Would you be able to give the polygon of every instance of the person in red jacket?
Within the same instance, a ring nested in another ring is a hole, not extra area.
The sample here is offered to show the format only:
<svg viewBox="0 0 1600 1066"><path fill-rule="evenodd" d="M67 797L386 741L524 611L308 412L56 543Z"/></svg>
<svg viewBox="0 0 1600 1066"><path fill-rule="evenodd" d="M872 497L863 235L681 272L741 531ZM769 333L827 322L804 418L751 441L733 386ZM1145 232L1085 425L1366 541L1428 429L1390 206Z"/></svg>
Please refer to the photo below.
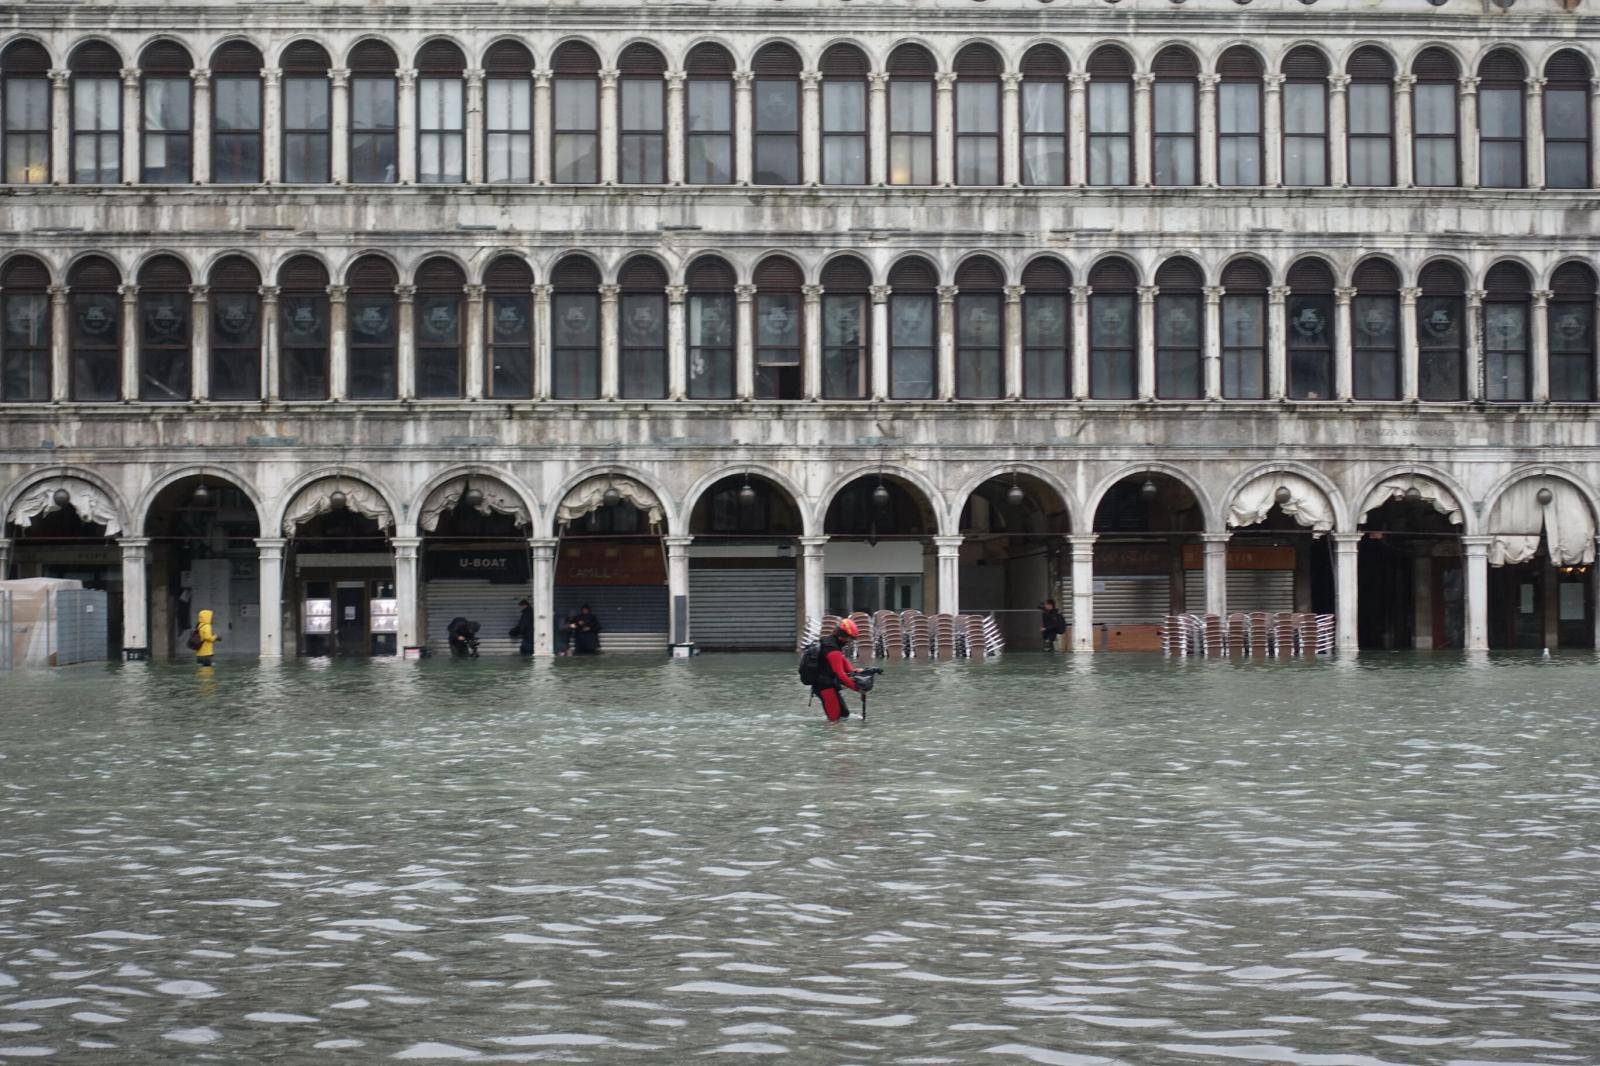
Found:
<svg viewBox="0 0 1600 1066"><path fill-rule="evenodd" d="M840 645L857 637L859 631L855 621L844 617L833 633L820 642L821 663L812 692L821 698L825 713L830 723L849 717L849 709L845 706L843 694L844 689L859 691L859 687L852 674L858 669L844 655Z"/></svg>

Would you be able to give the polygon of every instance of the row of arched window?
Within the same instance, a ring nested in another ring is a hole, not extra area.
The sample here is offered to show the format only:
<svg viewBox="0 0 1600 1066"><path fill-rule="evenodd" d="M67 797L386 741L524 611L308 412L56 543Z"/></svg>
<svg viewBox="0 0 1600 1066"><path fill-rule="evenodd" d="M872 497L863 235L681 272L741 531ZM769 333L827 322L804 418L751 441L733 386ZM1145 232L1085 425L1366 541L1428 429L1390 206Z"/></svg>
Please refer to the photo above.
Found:
<svg viewBox="0 0 1600 1066"><path fill-rule="evenodd" d="M1596 399L1596 273L1584 263L1567 262L1539 292L1520 263L1499 262L1477 291L1454 263L1434 260L1406 289L1392 263L1375 256L1357 265L1350 286L1337 286L1330 265L1315 256L1296 260L1279 288L1263 262L1236 258L1209 287L1198 264L1182 255L1165 261L1145 287L1133 263L1116 255L1097 261L1080 287L1058 259L1035 258L1011 287L999 262L981 254L962 261L952 286L941 286L935 264L918 256L899 260L879 287L865 262L849 254L828 260L816 285L804 284L800 265L780 254L761 260L747 286L718 255L697 257L678 286L654 256L634 255L606 285L594 260L577 252L557 261L547 284L536 286L527 262L509 253L489 263L481 285L470 285L455 259L425 259L408 286L381 255L358 257L335 286L321 261L304 254L285 261L269 288L250 259L236 255L218 260L201 286L171 254L150 257L127 286L114 263L96 254L79 258L59 287L38 258L13 256L0 271L0 401L370 400L475 398L634 399L1198 399L1586 401Z"/></svg>
<svg viewBox="0 0 1600 1066"><path fill-rule="evenodd" d="M1337 74L1323 51L1308 45L1290 49L1274 74L1248 45L1225 50L1214 74L1203 73L1196 53L1179 44L1160 50L1146 73L1120 45L1098 47L1077 76L1063 50L1045 43L1028 49L1014 75L988 43L965 46L945 73L927 47L903 43L888 56L884 94L876 93L867 53L847 42L830 45L813 75L788 43L767 44L744 73L720 43L698 43L671 74L663 53L645 42L627 46L610 72L590 45L572 40L555 48L548 71L535 72L533 54L523 43L504 39L488 49L478 81L457 44L437 39L422 46L406 72L389 44L369 39L356 45L339 71L321 44L291 43L269 83L260 51L247 41L228 41L213 54L202 108L190 54L176 41L155 40L138 57L137 96L125 95L120 56L106 41L76 45L68 59L70 183L219 183L531 183L923 185L1391 186L1588 188L1592 186L1591 64L1576 48L1557 51L1538 73L1510 46L1492 50L1469 75L1447 48L1428 47L1401 73L1390 53L1371 45L1355 50ZM37 41L17 40L0 53L0 89L4 95L3 175L8 184L41 184L53 180L49 55ZM123 106L139 106L137 166L125 172ZM281 120L270 144L265 95L280 92ZM415 133L412 157L401 158L401 129ZM1136 100L1146 86L1152 94L1147 118Z"/></svg>

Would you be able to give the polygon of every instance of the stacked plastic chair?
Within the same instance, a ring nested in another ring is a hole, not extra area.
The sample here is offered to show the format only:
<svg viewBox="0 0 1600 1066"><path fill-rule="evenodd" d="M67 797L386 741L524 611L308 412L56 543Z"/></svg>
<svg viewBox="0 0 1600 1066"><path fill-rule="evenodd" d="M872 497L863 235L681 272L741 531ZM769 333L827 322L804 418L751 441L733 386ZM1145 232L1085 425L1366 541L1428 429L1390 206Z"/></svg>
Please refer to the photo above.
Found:
<svg viewBox="0 0 1600 1066"><path fill-rule="evenodd" d="M1190 630L1187 618L1182 615L1165 615L1159 630L1163 653L1167 655L1188 655L1190 650L1189 645L1189 634Z"/></svg>
<svg viewBox="0 0 1600 1066"><path fill-rule="evenodd" d="M797 644L797 651L802 650L809 644L821 641L821 623L815 619L807 618L806 622L800 633Z"/></svg>
<svg viewBox="0 0 1600 1066"><path fill-rule="evenodd" d="M930 620L932 628L933 642L933 651L936 658L943 660L953 659L957 655L955 618L951 615L940 613L932 616Z"/></svg>
<svg viewBox="0 0 1600 1066"><path fill-rule="evenodd" d="M879 653L877 649L877 633L872 619L867 613L858 611L850 614L851 620L855 622L858 632L854 650L856 656L862 658L877 657Z"/></svg>
<svg viewBox="0 0 1600 1066"><path fill-rule="evenodd" d="M1295 615L1299 654L1309 656L1333 654L1335 643L1335 620L1334 615L1304 613Z"/></svg>
<svg viewBox="0 0 1600 1066"><path fill-rule="evenodd" d="M1202 646L1203 654L1208 657L1226 656L1228 648L1226 622L1222 616L1214 614L1196 616L1202 629Z"/></svg>
<svg viewBox="0 0 1600 1066"><path fill-rule="evenodd" d="M1279 656L1294 655L1296 646L1294 616L1292 612L1276 612L1271 615L1271 653Z"/></svg>
<svg viewBox="0 0 1600 1066"><path fill-rule="evenodd" d="M1228 651L1229 655L1249 655L1251 646L1249 616L1242 612L1235 612L1228 615L1227 622L1227 631Z"/></svg>
<svg viewBox="0 0 1600 1066"><path fill-rule="evenodd" d="M905 656L904 633L900 617L896 612L882 610L875 613L873 620L882 655L890 659L901 659Z"/></svg>
<svg viewBox="0 0 1600 1066"><path fill-rule="evenodd" d="M1250 646L1252 654L1261 655L1271 654L1271 625L1269 613L1259 611L1248 614L1250 637Z"/></svg>
<svg viewBox="0 0 1600 1066"><path fill-rule="evenodd" d="M903 621L909 616L906 626L907 647L909 655L913 658L932 658L934 654L934 643L933 630L929 619L920 612L904 612Z"/></svg>
<svg viewBox="0 0 1600 1066"><path fill-rule="evenodd" d="M997 621L992 614L982 617L981 624L986 648L988 655L998 655L1004 650L1005 642Z"/></svg>

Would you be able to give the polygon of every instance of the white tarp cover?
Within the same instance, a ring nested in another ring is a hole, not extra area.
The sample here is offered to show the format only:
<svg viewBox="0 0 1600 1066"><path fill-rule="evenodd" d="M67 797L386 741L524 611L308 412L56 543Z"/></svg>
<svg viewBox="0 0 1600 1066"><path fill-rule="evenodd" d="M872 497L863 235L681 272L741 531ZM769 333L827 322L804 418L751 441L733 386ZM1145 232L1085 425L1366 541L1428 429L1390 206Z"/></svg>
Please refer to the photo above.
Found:
<svg viewBox="0 0 1600 1066"><path fill-rule="evenodd" d="M376 520L380 528L393 527L393 519L387 504L379 493L364 483L349 479L329 478L314 482L300 490L286 512L283 527L284 534L292 537L299 526L313 518L332 509L331 497L335 491L345 493L347 509L354 513Z"/></svg>
<svg viewBox="0 0 1600 1066"><path fill-rule="evenodd" d="M1461 506L1449 490L1423 475L1400 475L1386 480L1376 487L1363 504L1357 523L1366 522L1369 513L1391 500L1404 499L1408 491L1414 488L1420 493L1421 500L1429 504L1439 513L1445 515L1452 524L1462 524Z"/></svg>
<svg viewBox="0 0 1600 1066"><path fill-rule="evenodd" d="M558 508L557 521L564 524L585 516L604 505L604 498L608 489L614 489L622 498L646 514L649 525L656 528L664 519L664 512L659 501L651 491L633 480L622 477L601 477L583 483L571 490Z"/></svg>
<svg viewBox="0 0 1600 1066"><path fill-rule="evenodd" d="M81 580L48 578L28 578L0 582L0 590L10 593L12 608L11 647L3 650L0 654L10 654L13 667L44 667L50 665L50 622L55 592L62 589L82 589Z"/></svg>
<svg viewBox="0 0 1600 1066"><path fill-rule="evenodd" d="M1537 553L1541 531L1545 535L1551 563L1557 566L1585 565L1594 562L1596 529L1593 513L1584 497L1569 482L1553 477L1530 477L1511 486L1501 495L1491 512L1488 531L1493 537L1488 553L1489 564L1496 567L1529 561ZM1542 489L1550 490L1550 504L1540 504L1538 496Z"/></svg>
<svg viewBox="0 0 1600 1066"><path fill-rule="evenodd" d="M9 521L24 529L30 527L34 519L54 512L60 509L55 500L56 492L65 488L70 497L69 505L84 523L105 525L107 537L115 537L123 531L114 507L101 491L88 482L69 476L59 476L37 483L14 502L7 517Z"/></svg>
<svg viewBox="0 0 1600 1066"><path fill-rule="evenodd" d="M425 531L434 531L442 514L456 507L469 486L482 493L482 502L473 509L486 516L492 513L512 515L516 526L525 527L530 524L530 518L518 495L502 482L485 476L464 477L445 482L431 493L420 514L419 525Z"/></svg>
<svg viewBox="0 0 1600 1066"><path fill-rule="evenodd" d="M1331 531L1334 518L1331 504L1322 490L1304 476L1284 472L1270 472L1254 479L1241 488L1230 504L1227 519L1228 527L1245 527L1263 521L1276 503L1279 488L1288 489L1289 499L1280 506L1283 513L1294 518L1299 525L1321 532Z"/></svg>

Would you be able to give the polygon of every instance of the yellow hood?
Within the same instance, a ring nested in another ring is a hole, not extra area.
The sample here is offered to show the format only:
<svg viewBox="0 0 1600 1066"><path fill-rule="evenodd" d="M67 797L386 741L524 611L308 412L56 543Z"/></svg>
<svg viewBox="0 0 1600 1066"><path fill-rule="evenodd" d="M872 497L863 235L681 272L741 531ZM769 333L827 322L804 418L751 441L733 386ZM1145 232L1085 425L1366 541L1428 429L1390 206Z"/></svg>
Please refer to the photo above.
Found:
<svg viewBox="0 0 1600 1066"><path fill-rule="evenodd" d="M209 610L202 610L198 612L198 625L204 625L211 624L213 620L213 611Z"/></svg>

